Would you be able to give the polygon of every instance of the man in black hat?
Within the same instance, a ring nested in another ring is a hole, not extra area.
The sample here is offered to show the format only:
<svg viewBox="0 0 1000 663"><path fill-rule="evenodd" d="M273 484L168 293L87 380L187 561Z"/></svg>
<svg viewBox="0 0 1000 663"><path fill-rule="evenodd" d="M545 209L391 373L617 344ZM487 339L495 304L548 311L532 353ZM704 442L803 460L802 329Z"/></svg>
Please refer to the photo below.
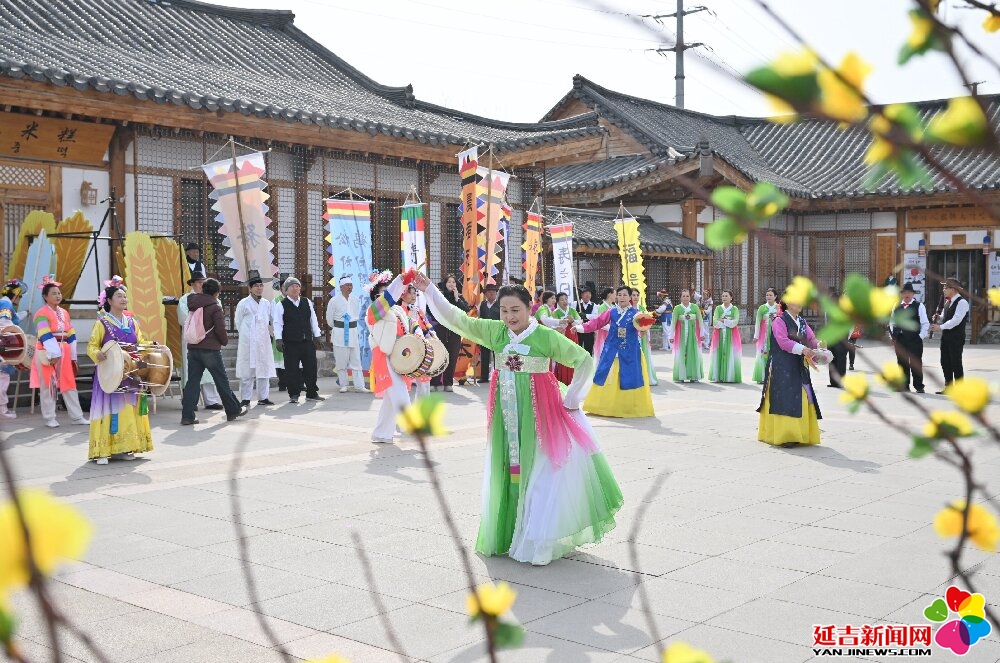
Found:
<svg viewBox="0 0 1000 663"><path fill-rule="evenodd" d="M496 284L487 284L484 289L484 301L480 304L479 311L479 315L480 319L485 319L500 320L500 306L498 300L498 288ZM488 382L491 377L492 352L488 347L480 346L480 382Z"/></svg>
<svg viewBox="0 0 1000 663"><path fill-rule="evenodd" d="M931 326L932 331L941 331L941 363L946 389L953 381L963 379L964 375L962 356L965 340L967 323L970 310L968 300L963 297L961 293L963 286L961 282L954 278L949 278L942 282L945 303L942 316L942 322Z"/></svg>
<svg viewBox="0 0 1000 663"><path fill-rule="evenodd" d="M207 272L201 259L200 246L196 243L190 242L186 244L185 250L188 264L191 274L200 273L204 276Z"/></svg>
<svg viewBox="0 0 1000 663"><path fill-rule="evenodd" d="M911 282L906 282L901 290L902 300L894 309L890 318L889 333L894 347L898 365L902 368L905 380L904 388L908 391L912 375L913 389L918 393L924 393L924 387L922 361L923 343L929 333L930 324L924 305L915 299L915 291Z"/></svg>
<svg viewBox="0 0 1000 663"><path fill-rule="evenodd" d="M596 310L596 306L592 299L592 289L585 287L579 291L580 300L577 304L577 310L581 319L581 323L586 323L590 318L595 316ZM594 355L595 332L578 334L579 343L589 354Z"/></svg>

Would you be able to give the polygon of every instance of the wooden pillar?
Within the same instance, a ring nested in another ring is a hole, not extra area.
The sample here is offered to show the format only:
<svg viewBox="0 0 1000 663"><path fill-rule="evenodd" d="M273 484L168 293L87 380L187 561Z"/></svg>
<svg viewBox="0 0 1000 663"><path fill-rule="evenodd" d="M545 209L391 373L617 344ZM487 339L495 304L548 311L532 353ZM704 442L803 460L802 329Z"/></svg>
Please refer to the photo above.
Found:
<svg viewBox="0 0 1000 663"><path fill-rule="evenodd" d="M705 202L697 199L688 199L681 202L682 214L682 235L687 238L697 240L698 218L698 214L705 209Z"/></svg>
<svg viewBox="0 0 1000 663"><path fill-rule="evenodd" d="M907 212L904 208L896 211L896 239L895 266L899 266L903 264L906 242L906 226ZM903 279L899 278L900 288L903 284ZM894 267L894 273L901 270ZM885 277L877 274L878 278L884 279ZM880 284L876 279L876 285Z"/></svg>
<svg viewBox="0 0 1000 663"><path fill-rule="evenodd" d="M124 202L126 193L126 153L135 138L135 134L132 128L118 126L111 138L108 149L109 157L109 186L115 193L114 205L118 221L114 223L110 219L105 231L112 239L110 247L110 269L109 274L120 274L124 272L123 255L123 232L126 220L126 211ZM136 215L140 214L137 209Z"/></svg>

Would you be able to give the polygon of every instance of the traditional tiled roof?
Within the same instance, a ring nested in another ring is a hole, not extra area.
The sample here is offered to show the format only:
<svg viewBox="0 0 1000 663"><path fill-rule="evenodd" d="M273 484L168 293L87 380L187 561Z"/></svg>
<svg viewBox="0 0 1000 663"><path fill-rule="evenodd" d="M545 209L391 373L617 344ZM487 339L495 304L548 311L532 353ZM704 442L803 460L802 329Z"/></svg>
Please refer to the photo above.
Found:
<svg viewBox="0 0 1000 663"><path fill-rule="evenodd" d="M572 222L574 225L573 244L591 248L618 249L617 236L613 226L617 213L568 207L546 206L546 216L551 224L562 214L560 221ZM710 249L696 241L685 237L679 233L653 221L648 215L635 216L639 223L640 241L643 251L682 254L697 257L714 255Z"/></svg>
<svg viewBox="0 0 1000 663"><path fill-rule="evenodd" d="M389 87L376 83L295 27L291 11L233 9L189 0L0 0L0 75L16 78L28 77L57 85L134 97L144 101L256 116L404 138L432 144L492 143L500 151L569 140L602 132L593 114L555 122L524 124L492 120L416 100L411 86Z"/></svg>
<svg viewBox="0 0 1000 663"><path fill-rule="evenodd" d="M834 122L811 120L777 125L763 118L725 117L709 115L608 90L580 76L575 76L573 88L543 119L553 117L568 100L576 98L637 139L655 155L663 158L678 153L691 158L706 148L754 181L768 180L793 196L810 199L837 196L859 196L869 194L923 193L955 190L942 176L935 177L930 188L903 191L894 175L886 175L870 192L864 186L868 171L862 160L871 140L867 132L856 129L842 131ZM1000 188L1000 159L983 152L950 148L935 148L936 155L969 185L981 189ZM558 191L571 191L575 185L587 189L594 181L589 175L573 179L572 165L547 170L547 177L561 187ZM993 126L1000 132L1000 95L985 97ZM944 100L916 103L925 120L945 106ZM612 160L604 162L602 168L610 171L615 167Z"/></svg>
<svg viewBox="0 0 1000 663"><path fill-rule="evenodd" d="M602 189L621 182L642 178L666 166L672 165L687 158L683 154L675 158L644 155L631 155L610 158L606 160L547 168L545 183L547 193L554 194Z"/></svg>

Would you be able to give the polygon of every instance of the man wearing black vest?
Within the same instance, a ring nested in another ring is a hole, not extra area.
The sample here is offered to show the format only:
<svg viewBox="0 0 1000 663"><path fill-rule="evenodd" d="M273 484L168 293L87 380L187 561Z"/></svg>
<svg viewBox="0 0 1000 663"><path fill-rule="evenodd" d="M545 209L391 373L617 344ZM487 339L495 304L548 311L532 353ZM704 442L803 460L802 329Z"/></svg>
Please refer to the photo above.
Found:
<svg viewBox="0 0 1000 663"><path fill-rule="evenodd" d="M479 311L479 315L480 319L500 320L500 307L497 296L498 294L498 287L494 284L487 284L484 289L484 301L480 304ZM480 381L488 383L491 378L491 373L492 353L490 349L480 345Z"/></svg>
<svg viewBox="0 0 1000 663"><path fill-rule="evenodd" d="M913 389L918 393L924 393L923 369L922 364L923 342L928 336L930 324L924 305L915 299L915 291L911 283L907 282L901 289L902 301L894 309L890 318L889 331L897 359L897 364L902 368L905 381L904 387L908 392L912 374Z"/></svg>
<svg viewBox="0 0 1000 663"><path fill-rule="evenodd" d="M970 311L968 300L961 295L962 283L956 279L950 278L942 282L945 301L941 323L931 326L932 331L941 331L941 363L946 389L953 381L962 379L964 375L962 356L965 341L966 327Z"/></svg>
<svg viewBox="0 0 1000 663"><path fill-rule="evenodd" d="M580 291L580 300L577 305L577 309L581 319L581 323L586 323L590 318L595 316L596 306L591 300L592 292L589 288L585 288ZM589 354L593 355L594 351L595 333L578 333L579 343Z"/></svg>
<svg viewBox="0 0 1000 663"><path fill-rule="evenodd" d="M316 339L321 336L317 318L311 301L301 297L301 283L297 278L289 277L282 286L284 297L275 308L272 323L277 349L284 354L285 380L291 404L298 404L299 396L304 384L307 400L318 401L326 400L318 394L317 378Z"/></svg>

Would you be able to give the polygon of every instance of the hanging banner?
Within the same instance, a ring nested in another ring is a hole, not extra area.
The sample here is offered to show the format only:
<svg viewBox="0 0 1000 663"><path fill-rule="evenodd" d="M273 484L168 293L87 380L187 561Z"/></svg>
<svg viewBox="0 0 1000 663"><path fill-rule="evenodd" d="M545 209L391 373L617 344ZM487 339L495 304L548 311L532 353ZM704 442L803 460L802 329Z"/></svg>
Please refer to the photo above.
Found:
<svg viewBox="0 0 1000 663"><path fill-rule="evenodd" d="M623 283L631 288L637 288L640 294L640 305L645 311L646 297L646 286L640 241L638 222L635 218L618 218L614 224L618 239L619 251L622 264L622 273Z"/></svg>
<svg viewBox="0 0 1000 663"><path fill-rule="evenodd" d="M271 282L278 269L275 263L268 211L267 201L269 196L264 190L267 185L263 178L265 170L264 155L258 152L234 159L227 159L203 165L203 169L214 189L209 196L215 202L211 208L218 212L219 231L225 238L223 245L228 249L225 254L230 260L229 267L235 270L234 280L244 284L248 279L249 271L257 271L264 280L265 297L272 298Z"/></svg>
<svg viewBox="0 0 1000 663"><path fill-rule="evenodd" d="M124 240L125 262L125 282L128 289L128 307L136 319L145 338L162 345L167 345L167 323L163 301L163 291L159 270L157 251L149 234L142 232L128 232Z"/></svg>
<svg viewBox="0 0 1000 663"><path fill-rule="evenodd" d="M522 259L522 264L524 275L524 285L530 294L534 295L539 262L541 251L542 218L540 214L527 212L527 222L523 225L524 237Z"/></svg>
<svg viewBox="0 0 1000 663"><path fill-rule="evenodd" d="M549 226L549 232L552 238L553 256L553 270L555 278L555 292L568 294L571 306L575 306L574 290L573 241L573 226L571 222Z"/></svg>
<svg viewBox="0 0 1000 663"><path fill-rule="evenodd" d="M927 259L925 255L922 256L917 253L910 252L903 255L903 270L901 283L909 283L913 286L916 300L926 304L926 273ZM934 311L929 311L929 316Z"/></svg>
<svg viewBox="0 0 1000 663"><path fill-rule="evenodd" d="M474 147L458 154L458 165L461 178L461 203L459 207L462 229L463 263L461 270L464 276L463 297L471 304L477 298L480 287L480 273L478 253L479 218L480 218L479 199L478 148Z"/></svg>
<svg viewBox="0 0 1000 663"><path fill-rule="evenodd" d="M496 284L496 277L499 272L498 265L501 259L498 253L498 246L502 238L501 227L503 216L504 198L510 175L502 171L490 170L480 166L478 172L480 178L479 193L481 201L480 229L477 244L482 284Z"/></svg>
<svg viewBox="0 0 1000 663"><path fill-rule="evenodd" d="M332 286L331 297L336 294L340 277L345 274L351 276L355 293L360 293L362 285L367 284L372 270L371 202L362 200L348 200L326 199L324 202L326 211L322 217L326 221L328 262L331 277L328 283Z"/></svg>
<svg viewBox="0 0 1000 663"><path fill-rule="evenodd" d="M423 203L404 205L401 209L401 217L400 228L401 236L402 272L411 268L418 269L424 274L428 274L428 270L426 258L425 224L423 216Z"/></svg>
<svg viewBox="0 0 1000 663"><path fill-rule="evenodd" d="M512 214L512 208L505 203L502 207L502 240L503 262L503 272L502 283L505 285L511 283L510 251L508 250L509 244L509 232Z"/></svg>

